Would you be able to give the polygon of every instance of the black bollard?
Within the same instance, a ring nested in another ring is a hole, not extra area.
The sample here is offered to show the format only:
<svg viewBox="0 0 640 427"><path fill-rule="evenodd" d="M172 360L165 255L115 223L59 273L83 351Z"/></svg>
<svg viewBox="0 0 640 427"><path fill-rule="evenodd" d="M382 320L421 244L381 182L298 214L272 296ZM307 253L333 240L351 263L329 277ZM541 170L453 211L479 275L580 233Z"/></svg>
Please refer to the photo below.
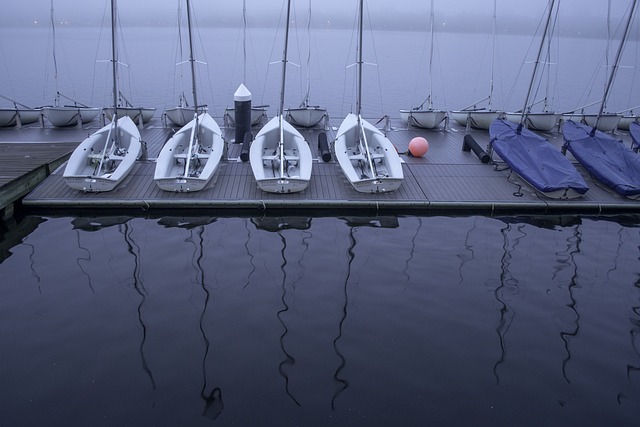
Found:
<svg viewBox="0 0 640 427"><path fill-rule="evenodd" d="M472 150L481 161L483 163L488 163L490 160L490 156L482 149L471 135L467 134L464 137L463 145L462 149L467 152Z"/></svg>
<svg viewBox="0 0 640 427"><path fill-rule="evenodd" d="M318 136L318 147L321 154L321 156L324 162L328 162L332 160L332 156L329 149L326 133L322 132L320 132Z"/></svg>
<svg viewBox="0 0 640 427"><path fill-rule="evenodd" d="M242 83L234 95L234 110L235 132L235 143L238 144L242 143L246 132L250 132L251 126L251 94L245 86Z"/></svg>
<svg viewBox="0 0 640 427"><path fill-rule="evenodd" d="M250 160L249 159L250 146L253 139L253 136L251 131L249 131L244 134L241 153L240 158L242 162L246 162Z"/></svg>

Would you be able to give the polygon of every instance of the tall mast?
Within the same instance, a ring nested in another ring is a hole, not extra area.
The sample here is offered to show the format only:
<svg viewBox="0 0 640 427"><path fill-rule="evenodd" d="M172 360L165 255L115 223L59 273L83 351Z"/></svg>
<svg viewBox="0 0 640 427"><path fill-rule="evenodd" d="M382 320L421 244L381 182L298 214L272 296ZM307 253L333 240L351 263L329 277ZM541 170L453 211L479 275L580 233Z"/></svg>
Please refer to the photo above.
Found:
<svg viewBox="0 0 640 427"><path fill-rule="evenodd" d="M246 0L243 0L243 78L242 83L246 85L246 65L247 61L246 40L247 29L246 8Z"/></svg>
<svg viewBox="0 0 640 427"><path fill-rule="evenodd" d="M498 1L494 0L493 14L492 35L492 57L491 68L490 87L488 103L489 103L489 110L492 106L493 93L494 89L494 69L496 49L496 36L497 28L496 30L497 22L496 24L497 16L497 2Z"/></svg>
<svg viewBox="0 0 640 427"><path fill-rule="evenodd" d="M291 0L288 0L287 5L286 23L285 38L284 48L283 52L282 69L282 78L280 99L280 103L279 114L282 115L284 110L284 100L286 81L286 74L287 56L288 44L289 28L290 12Z"/></svg>
<svg viewBox="0 0 640 427"><path fill-rule="evenodd" d="M113 86L113 95L114 115L113 120L117 122L118 91L117 86L117 67L118 63L117 52L116 29L117 23L117 17L116 0L111 0L111 13L112 41L112 64Z"/></svg>
<svg viewBox="0 0 640 427"><path fill-rule="evenodd" d="M553 9L555 4L555 0L549 0L549 7L546 24L543 32L537 56L536 62L534 63L534 67L527 94L522 112L519 128L520 130L522 128L525 118L527 114L527 109L530 97L537 71L541 58L543 49L545 42L549 29L552 16Z"/></svg>
<svg viewBox="0 0 640 427"><path fill-rule="evenodd" d="M428 109L431 110L432 108L432 101L433 79L433 71L432 71L434 39L434 26L435 22L434 13L434 0L431 0L430 25L431 29L430 30L430 46L429 69L429 88L428 105Z"/></svg>
<svg viewBox="0 0 640 427"><path fill-rule="evenodd" d="M303 101L303 105L302 106L306 107L309 105L310 89L310 70L311 48L311 20L312 6L312 2L313 1L309 0L308 15L307 29L308 45L307 59L306 70L306 76L307 84L305 97Z"/></svg>
<svg viewBox="0 0 640 427"><path fill-rule="evenodd" d="M362 52L363 42L363 0L360 0L359 9L359 26L358 49L358 60L357 64L358 68L357 96L356 105L356 114L359 116L361 112L361 103L362 81L362 76L363 56Z"/></svg>
<svg viewBox="0 0 640 427"><path fill-rule="evenodd" d="M197 115L198 108L198 104L196 86L195 61L194 53L193 49L193 45L192 26L191 19L190 0L186 0L187 10L187 17L189 38L190 52L190 59L192 78L192 89L194 105L195 110Z"/></svg>
<svg viewBox="0 0 640 427"><path fill-rule="evenodd" d="M627 38L635 12L637 4L637 0L632 0L631 7L626 25L612 68L611 73L606 85L604 94L600 108L594 128L592 130L591 134L594 135L604 110L610 91L613 82L617 71Z"/></svg>

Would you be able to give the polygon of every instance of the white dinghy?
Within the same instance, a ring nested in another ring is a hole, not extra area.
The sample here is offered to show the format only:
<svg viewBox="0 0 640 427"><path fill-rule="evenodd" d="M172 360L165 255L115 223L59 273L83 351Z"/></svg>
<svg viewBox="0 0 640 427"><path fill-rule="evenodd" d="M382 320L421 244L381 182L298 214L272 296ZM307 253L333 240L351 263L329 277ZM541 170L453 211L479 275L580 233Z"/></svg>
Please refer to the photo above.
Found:
<svg viewBox="0 0 640 427"><path fill-rule="evenodd" d="M311 8L311 0L309 0L308 15L307 30L308 50L307 55L306 72L307 78L306 93L304 99L298 107L286 109L286 120L296 126L310 128L318 125L324 121L325 127L328 120L328 114L326 109L315 105L311 105L310 99L311 83L310 71L311 69Z"/></svg>
<svg viewBox="0 0 640 427"><path fill-rule="evenodd" d="M141 152L140 132L131 119L126 116L105 126L83 141L73 152L68 162L63 175L64 180L71 188L87 192L103 192L112 190L129 174Z"/></svg>
<svg viewBox="0 0 640 427"><path fill-rule="evenodd" d="M134 122L127 116L118 119L116 115L113 121L83 141L73 152L68 162L63 175L65 182L71 187L78 190L89 192L98 192L111 191L129 174L141 152L140 133ZM111 0L112 28L112 71L114 104L117 98L117 58L115 37L116 9L116 0Z"/></svg>
<svg viewBox="0 0 640 427"><path fill-rule="evenodd" d="M436 129L447 117L447 112L443 110L434 109L432 101L433 75L434 26L435 22L434 0L431 0L430 24L430 40L429 63L429 93L425 101L417 107L406 110L404 109L400 110L401 119L409 125L427 129Z"/></svg>
<svg viewBox="0 0 640 427"><path fill-rule="evenodd" d="M282 193L301 192L309 186L313 161L310 148L302 135L289 123L283 117L286 74L289 25L290 19L291 0L287 0L287 15L283 61L280 105L278 116L274 117L259 131L251 145L249 156L251 167L258 186L263 191L274 193Z"/></svg>
<svg viewBox="0 0 640 427"><path fill-rule="evenodd" d="M183 127L171 138L164 145L156 161L154 180L162 190L178 192L200 191L207 185L218 168L224 152L224 142L220 128L213 118L206 112L199 115L194 115L193 119ZM201 109L198 103L195 67L195 62L191 18L191 0L186 0L189 35L190 57L193 99L195 111Z"/></svg>
<svg viewBox="0 0 640 427"><path fill-rule="evenodd" d="M335 155L344 174L356 191L366 193L379 193L392 191L400 187L404 179L401 160L394 146L379 129L361 118L362 64L363 0L360 0L359 13L358 83L356 106L356 113L351 113L346 116L338 130L334 145Z"/></svg>

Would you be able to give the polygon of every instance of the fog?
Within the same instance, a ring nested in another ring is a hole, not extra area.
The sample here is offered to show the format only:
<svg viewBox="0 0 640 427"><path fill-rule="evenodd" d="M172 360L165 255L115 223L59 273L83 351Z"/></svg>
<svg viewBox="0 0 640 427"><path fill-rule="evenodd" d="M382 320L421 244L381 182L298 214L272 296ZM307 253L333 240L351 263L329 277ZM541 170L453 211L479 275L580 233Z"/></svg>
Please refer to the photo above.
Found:
<svg viewBox="0 0 640 427"><path fill-rule="evenodd" d="M630 6L630 0L561 0L560 5L560 30L566 34L605 34L607 29L606 16L610 13L612 26L617 26ZM367 22L376 29L419 29L425 27L428 19L430 4L429 0L366 0L365 5L367 12ZM436 19L439 27L452 31L484 31L491 28L494 0L455 0L441 1L435 0ZM119 0L118 5L121 24L129 26L152 26L175 25L179 1L175 0ZM530 32L535 30L548 4L547 0L497 0L496 24L501 32ZM79 26L93 26L109 23L109 0L54 0L55 17L59 24ZM193 8L200 26L240 26L242 22L242 0L192 0ZM16 2L4 2L0 26L50 25L51 0L21 0ZM354 25L358 0L318 0L312 2L313 22L315 28L348 27ZM247 0L247 20L250 26L261 27L278 25L286 2L273 0ZM304 21L309 7L309 0L293 0L294 20Z"/></svg>

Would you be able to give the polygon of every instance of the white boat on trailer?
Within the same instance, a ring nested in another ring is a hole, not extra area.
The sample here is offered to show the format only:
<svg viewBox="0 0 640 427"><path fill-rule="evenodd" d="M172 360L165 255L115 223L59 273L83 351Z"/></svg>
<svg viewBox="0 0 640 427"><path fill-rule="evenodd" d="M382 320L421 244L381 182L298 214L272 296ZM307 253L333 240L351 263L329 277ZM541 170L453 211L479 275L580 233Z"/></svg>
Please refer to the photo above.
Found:
<svg viewBox="0 0 640 427"><path fill-rule="evenodd" d="M359 1L359 19L358 56L357 63L358 69L357 88L356 113L350 113L346 116L338 130L336 138L333 145L336 158L345 176L356 191L364 193L381 193L396 190L402 185L404 178L402 167L402 162L395 147L381 131L361 117L362 68L363 62L362 52L363 10L363 0Z"/></svg>
<svg viewBox="0 0 640 427"><path fill-rule="evenodd" d="M140 139L140 132L130 117L126 116L120 118L116 116L112 122L85 139L73 152L63 174L64 181L72 188L87 192L99 192L110 191L123 181L132 169L136 160L141 155L142 145ZM116 5L116 0L111 0L112 36L112 71L114 104L117 97L117 54L115 36L117 14Z"/></svg>
<svg viewBox="0 0 640 427"><path fill-rule="evenodd" d="M291 0L287 0L285 42L282 63L282 76L279 113L273 118L259 131L250 147L249 158L254 177L259 188L264 191L274 193L288 193L304 191L310 183L313 160L308 143L300 133L289 123L284 118L284 98L286 77L288 41Z"/></svg>
<svg viewBox="0 0 640 427"><path fill-rule="evenodd" d="M165 143L156 161L154 180L162 190L177 192L188 192L199 191L205 188L219 167L224 151L224 142L220 128L213 118L207 113L203 113L183 127Z"/></svg>
<svg viewBox="0 0 640 427"><path fill-rule="evenodd" d="M206 187L219 167L224 151L225 144L220 128L213 118L206 111L196 116L195 111L202 108L198 103L193 42L191 18L191 0L186 0L188 25L189 31L190 60L191 67L193 102L195 107L193 118L165 143L156 161L154 180L161 189L167 191L182 192L199 191Z"/></svg>
<svg viewBox="0 0 640 427"><path fill-rule="evenodd" d="M63 178L67 185L77 190L88 192L103 192L113 190L129 174L141 152L140 132L131 119L125 116L105 126L84 140L73 152L64 171Z"/></svg>

